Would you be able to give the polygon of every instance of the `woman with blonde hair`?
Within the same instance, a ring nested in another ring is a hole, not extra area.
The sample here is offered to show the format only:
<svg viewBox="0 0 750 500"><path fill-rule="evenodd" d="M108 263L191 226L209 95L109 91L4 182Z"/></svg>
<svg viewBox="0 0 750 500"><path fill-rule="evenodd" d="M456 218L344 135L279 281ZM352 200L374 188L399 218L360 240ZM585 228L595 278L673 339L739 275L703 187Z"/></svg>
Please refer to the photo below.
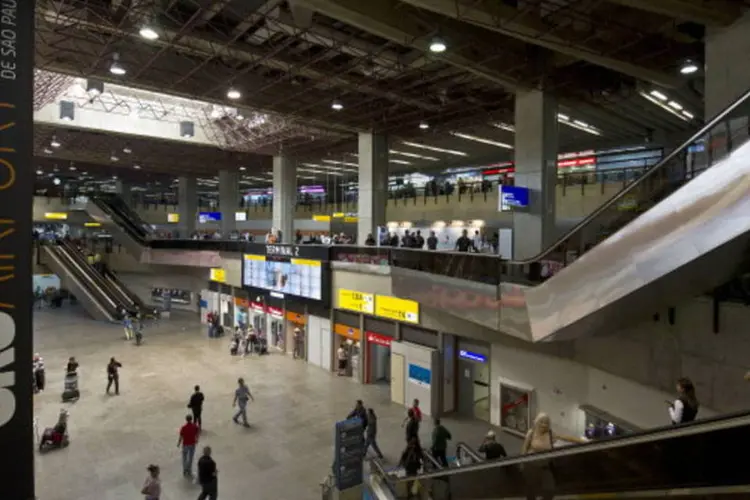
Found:
<svg viewBox="0 0 750 500"><path fill-rule="evenodd" d="M551 430L551 419L546 413L539 413L535 419L532 427L527 433L521 450L521 454L529 454L550 451L554 448L556 441L564 441L570 443L581 443L585 440L555 433ZM524 473L527 484L527 500L536 500L540 497L544 500L552 500L554 490L554 469L551 461L542 461L524 464Z"/></svg>

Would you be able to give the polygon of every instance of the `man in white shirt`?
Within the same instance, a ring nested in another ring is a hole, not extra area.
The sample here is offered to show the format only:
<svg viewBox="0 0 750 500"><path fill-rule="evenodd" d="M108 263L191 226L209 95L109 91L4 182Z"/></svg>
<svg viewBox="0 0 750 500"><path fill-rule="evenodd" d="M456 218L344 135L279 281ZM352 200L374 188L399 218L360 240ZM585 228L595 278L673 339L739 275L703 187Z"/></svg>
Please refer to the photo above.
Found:
<svg viewBox="0 0 750 500"><path fill-rule="evenodd" d="M347 367L348 356L346 351L343 345L338 348L337 352L338 368L338 376L345 376Z"/></svg>

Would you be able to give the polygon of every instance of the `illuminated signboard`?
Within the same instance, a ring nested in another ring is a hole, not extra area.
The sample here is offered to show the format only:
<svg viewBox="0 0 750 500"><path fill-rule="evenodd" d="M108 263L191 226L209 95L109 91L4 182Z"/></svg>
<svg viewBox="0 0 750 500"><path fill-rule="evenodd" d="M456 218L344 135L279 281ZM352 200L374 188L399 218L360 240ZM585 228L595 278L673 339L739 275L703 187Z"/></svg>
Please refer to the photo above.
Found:
<svg viewBox="0 0 750 500"><path fill-rule="evenodd" d="M413 323L415 324L419 323L419 303L414 301L387 296L377 295L375 303L375 314L381 317L403 322Z"/></svg>
<svg viewBox="0 0 750 500"><path fill-rule="evenodd" d="M68 214L63 212L58 213L56 212L49 212L44 214L46 219L55 220L67 220Z"/></svg>
<svg viewBox="0 0 750 500"><path fill-rule="evenodd" d="M222 221L222 216L221 212L200 212L198 216L198 220L200 223L217 222Z"/></svg>
<svg viewBox="0 0 750 500"><path fill-rule="evenodd" d="M499 200L499 211L509 211L514 208L519 208L528 207L529 203L529 189L525 187L519 186L499 185Z"/></svg>
<svg viewBox="0 0 750 500"><path fill-rule="evenodd" d="M341 309L345 309L370 314L374 314L375 306L375 298L374 294L364 293L351 290L339 289L339 300L338 307Z"/></svg>
<svg viewBox="0 0 750 500"><path fill-rule="evenodd" d="M278 293L289 294L316 300L322 300L322 263L318 260L291 258L276 256L272 259L262 255L248 254L243 254L243 286L263 289Z"/></svg>
<svg viewBox="0 0 750 500"><path fill-rule="evenodd" d="M461 349L459 352L459 356L460 358L481 363L485 363L487 360L487 356L477 353Z"/></svg>
<svg viewBox="0 0 750 500"><path fill-rule="evenodd" d="M167 222L170 223L179 223L180 217L179 218L179 213L168 213L167 216Z"/></svg>
<svg viewBox="0 0 750 500"><path fill-rule="evenodd" d="M247 221L247 213L244 211L239 211L235 213L235 221L239 222L243 222Z"/></svg>
<svg viewBox="0 0 750 500"><path fill-rule="evenodd" d="M226 283L226 273L225 269L221 268L210 268L210 280L215 282Z"/></svg>

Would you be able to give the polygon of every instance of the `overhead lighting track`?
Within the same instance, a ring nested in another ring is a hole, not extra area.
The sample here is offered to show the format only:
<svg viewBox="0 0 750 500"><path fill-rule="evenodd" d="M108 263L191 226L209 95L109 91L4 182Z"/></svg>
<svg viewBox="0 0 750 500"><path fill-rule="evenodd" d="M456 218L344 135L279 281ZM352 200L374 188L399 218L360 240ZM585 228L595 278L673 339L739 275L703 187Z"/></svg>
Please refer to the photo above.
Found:
<svg viewBox="0 0 750 500"><path fill-rule="evenodd" d="M447 149L409 141L402 141L401 144L415 148L419 148L442 153L465 157L469 155L465 152L456 150Z"/></svg>
<svg viewBox="0 0 750 500"><path fill-rule="evenodd" d="M456 137L481 143L489 145L506 149L511 149L515 148L512 145L498 141L486 138L458 132L450 132L450 134Z"/></svg>
<svg viewBox="0 0 750 500"><path fill-rule="evenodd" d="M584 121L576 119L571 119L567 114L558 113L557 118L558 118L558 122L562 124L596 136L601 136L602 134L600 130Z"/></svg>
<svg viewBox="0 0 750 500"><path fill-rule="evenodd" d="M661 91L654 89L650 91L639 91L639 94L648 101L682 120L687 122L694 119L695 115L686 109L682 104L675 100L670 98L668 95Z"/></svg>

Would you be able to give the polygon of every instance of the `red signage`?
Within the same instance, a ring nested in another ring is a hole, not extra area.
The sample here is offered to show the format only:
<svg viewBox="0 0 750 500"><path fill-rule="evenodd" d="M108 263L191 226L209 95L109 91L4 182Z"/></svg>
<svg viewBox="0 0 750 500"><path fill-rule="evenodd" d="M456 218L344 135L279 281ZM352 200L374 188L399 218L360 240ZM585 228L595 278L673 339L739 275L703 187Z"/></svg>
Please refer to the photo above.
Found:
<svg viewBox="0 0 750 500"><path fill-rule="evenodd" d="M569 159L565 159L558 161L557 168L566 168L588 166L592 166L596 164L596 156L589 156L587 157L578 157ZM513 162L508 162L506 163L490 165L492 168L483 170L481 175L488 176L497 175L516 172Z"/></svg>
<svg viewBox="0 0 750 500"><path fill-rule="evenodd" d="M261 303L252 302L251 304L250 302L250 307L253 311L261 313L265 313L265 308L263 304Z"/></svg>
<svg viewBox="0 0 750 500"><path fill-rule="evenodd" d="M583 158L578 158L560 161L559 160L557 164L558 168L563 168L578 167L592 165L596 163L596 157L585 157Z"/></svg>
<svg viewBox="0 0 750 500"><path fill-rule="evenodd" d="M268 306L267 308L267 312L273 316L279 317L283 318L283 310L279 308Z"/></svg>
<svg viewBox="0 0 750 500"><path fill-rule="evenodd" d="M387 336L371 332L366 332L367 342L391 348L390 347L392 342L392 338Z"/></svg>

